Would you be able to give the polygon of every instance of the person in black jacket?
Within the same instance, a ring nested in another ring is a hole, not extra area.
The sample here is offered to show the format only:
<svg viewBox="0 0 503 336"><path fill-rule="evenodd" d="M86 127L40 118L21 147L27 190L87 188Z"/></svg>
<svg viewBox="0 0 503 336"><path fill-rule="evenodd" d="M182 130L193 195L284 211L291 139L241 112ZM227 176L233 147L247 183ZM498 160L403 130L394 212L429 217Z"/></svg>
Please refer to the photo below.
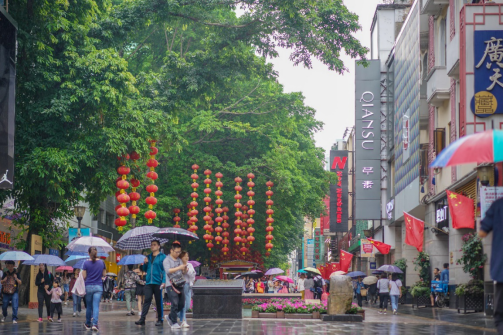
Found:
<svg viewBox="0 0 503 336"><path fill-rule="evenodd" d="M50 309L51 297L48 293L47 295L46 288L49 292L52 289L54 278L52 274L47 270L46 264L41 263L39 266L39 272L38 272L35 280L35 284L38 288L37 291L39 322L43 321L42 317L43 313L44 301L47 311L47 320L50 316Z"/></svg>

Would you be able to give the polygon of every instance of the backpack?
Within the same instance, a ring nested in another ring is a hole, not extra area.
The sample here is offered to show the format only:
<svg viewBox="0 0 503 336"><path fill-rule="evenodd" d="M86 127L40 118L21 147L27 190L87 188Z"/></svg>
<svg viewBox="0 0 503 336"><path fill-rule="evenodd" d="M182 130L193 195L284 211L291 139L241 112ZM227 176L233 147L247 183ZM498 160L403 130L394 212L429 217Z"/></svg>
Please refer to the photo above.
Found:
<svg viewBox="0 0 503 336"><path fill-rule="evenodd" d="M323 286L321 278L316 278L318 279L315 279L314 283L314 287L321 287Z"/></svg>
<svg viewBox="0 0 503 336"><path fill-rule="evenodd" d="M17 284L15 279L13 275L7 275L5 279L7 280L3 285L2 289L3 293L8 294L10 295L15 293L17 288Z"/></svg>

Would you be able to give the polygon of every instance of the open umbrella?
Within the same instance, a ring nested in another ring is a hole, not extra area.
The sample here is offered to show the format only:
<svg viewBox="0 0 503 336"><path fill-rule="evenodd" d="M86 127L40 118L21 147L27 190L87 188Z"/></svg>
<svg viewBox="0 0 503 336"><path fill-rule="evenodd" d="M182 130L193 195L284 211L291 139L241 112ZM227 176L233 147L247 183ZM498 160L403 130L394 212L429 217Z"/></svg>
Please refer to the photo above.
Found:
<svg viewBox="0 0 503 336"><path fill-rule="evenodd" d="M89 255L75 255L69 257L65 260L65 264L69 266L73 266L78 262L81 260L85 260L84 261L89 259Z"/></svg>
<svg viewBox="0 0 503 336"><path fill-rule="evenodd" d="M381 274L385 272L379 270L375 270L371 273L374 274Z"/></svg>
<svg viewBox="0 0 503 336"><path fill-rule="evenodd" d="M436 168L459 165L468 163L499 162L503 161L503 130L488 130L486 131L473 134L462 137L445 148L430 165L431 168Z"/></svg>
<svg viewBox="0 0 503 336"><path fill-rule="evenodd" d="M378 282L378 278L374 276L368 276L363 279L363 283L366 285L370 285L374 284Z"/></svg>
<svg viewBox="0 0 503 336"><path fill-rule="evenodd" d="M251 272L246 272L241 274L242 277L248 277L258 279L256 278L261 278L263 275L259 273Z"/></svg>
<svg viewBox="0 0 503 336"><path fill-rule="evenodd" d="M305 268L303 270L307 272L314 273L320 275L321 275L321 273L318 269L310 267Z"/></svg>
<svg viewBox="0 0 503 336"><path fill-rule="evenodd" d="M61 266L55 269L56 272L60 272L69 271L67 272L72 273L74 269L73 267L69 266Z"/></svg>
<svg viewBox="0 0 503 336"><path fill-rule="evenodd" d="M276 279L281 281L285 281L289 283L294 283L294 281L290 278L286 276L277 276Z"/></svg>
<svg viewBox="0 0 503 336"><path fill-rule="evenodd" d="M200 266L201 264L200 262L196 261L188 261L188 263L192 264L192 265L194 268Z"/></svg>
<svg viewBox="0 0 503 336"><path fill-rule="evenodd" d="M34 258L28 254L24 252L20 251L8 251L1 254L0 255L0 261L25 261L29 260L30 261L34 260Z"/></svg>
<svg viewBox="0 0 503 336"><path fill-rule="evenodd" d="M346 275L352 278L362 277L366 277L368 275L363 272L359 271L355 271L353 272L347 273Z"/></svg>
<svg viewBox="0 0 503 336"><path fill-rule="evenodd" d="M114 277L118 277L116 276L118 275L112 272L109 272L105 274L108 276Z"/></svg>
<svg viewBox="0 0 503 336"><path fill-rule="evenodd" d="M384 265L380 267L379 266L378 270L389 273L403 273L401 269L394 265Z"/></svg>
<svg viewBox="0 0 503 336"><path fill-rule="evenodd" d="M265 274L266 275L275 275L284 273L284 271L278 268L272 268L268 270Z"/></svg>
<svg viewBox="0 0 503 336"><path fill-rule="evenodd" d="M67 256L83 256L87 258L89 257L88 251L82 252L67 251L65 254ZM100 253L99 251L98 256L99 257L105 257L105 258L109 257L109 254L107 253Z"/></svg>
<svg viewBox="0 0 503 336"><path fill-rule="evenodd" d="M145 256L141 254L137 254L133 255L129 255L125 256L121 259L117 265L131 265L140 264L144 263Z"/></svg>
<svg viewBox="0 0 503 336"><path fill-rule="evenodd" d="M117 242L117 248L125 250L140 250L150 248L152 240L159 240L162 245L168 242L168 239L164 238L157 238L153 237L153 233L159 231L159 228L154 226L141 226L133 229L125 233Z"/></svg>
<svg viewBox="0 0 503 336"><path fill-rule="evenodd" d="M307 273L307 272L301 269L302 270L298 270L297 273L303 273L303 274Z"/></svg>
<svg viewBox="0 0 503 336"><path fill-rule="evenodd" d="M88 252L90 246L96 247L98 253L106 253L115 251L104 239L98 237L90 236L83 236L71 242L67 247L68 251L79 252Z"/></svg>
<svg viewBox="0 0 503 336"><path fill-rule="evenodd" d="M339 271L334 272L331 274L340 275L346 275L347 273L347 272L339 270Z"/></svg>
<svg viewBox="0 0 503 336"><path fill-rule="evenodd" d="M60 258L56 256L47 254L38 254L33 256L33 260L24 261L22 265L38 265L42 263L47 265L48 266L64 266L65 262Z"/></svg>
<svg viewBox="0 0 503 336"><path fill-rule="evenodd" d="M77 260L77 261L73 266L74 269L82 269L85 262L86 261L90 259L87 258L85 259L81 259Z"/></svg>
<svg viewBox="0 0 503 336"><path fill-rule="evenodd" d="M187 230L181 228L177 228L169 227L167 228L162 228L157 231L158 232L152 233L153 237L159 238L163 238L171 240L185 241L189 241L198 240L199 238L196 234Z"/></svg>

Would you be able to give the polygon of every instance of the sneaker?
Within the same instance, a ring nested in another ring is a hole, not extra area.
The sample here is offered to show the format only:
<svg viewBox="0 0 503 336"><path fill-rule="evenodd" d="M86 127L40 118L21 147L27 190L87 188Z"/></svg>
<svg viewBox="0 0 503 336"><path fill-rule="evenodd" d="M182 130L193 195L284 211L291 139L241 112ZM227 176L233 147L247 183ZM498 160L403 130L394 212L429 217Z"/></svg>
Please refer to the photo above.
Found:
<svg viewBox="0 0 503 336"><path fill-rule="evenodd" d="M397 313L396 308L394 311L393 309L393 314L396 315L397 315Z"/></svg>
<svg viewBox="0 0 503 336"><path fill-rule="evenodd" d="M17 324L18 323L17 320L13 320L12 322L13 324Z"/></svg>
<svg viewBox="0 0 503 336"><path fill-rule="evenodd" d="M0 320L2 323L5 322L5 317L1 317L3 318Z"/></svg>
<svg viewBox="0 0 503 336"><path fill-rule="evenodd" d="M164 321L160 320L156 322L155 325L156 326L163 326L163 322Z"/></svg>
<svg viewBox="0 0 503 336"><path fill-rule="evenodd" d="M68 302L65 302L64 305L68 305Z"/></svg>
<svg viewBox="0 0 503 336"><path fill-rule="evenodd" d="M145 325L145 320L143 319L141 319L137 321L134 323L137 325Z"/></svg>
<svg viewBox="0 0 503 336"><path fill-rule="evenodd" d="M379 310L378 312L379 314L383 314L382 310Z"/></svg>
<svg viewBox="0 0 503 336"><path fill-rule="evenodd" d="M98 326L97 325L93 325L92 327L92 331L97 332L99 332Z"/></svg>
<svg viewBox="0 0 503 336"><path fill-rule="evenodd" d="M387 313L386 309L383 313L383 314L387 314Z"/></svg>
<svg viewBox="0 0 503 336"><path fill-rule="evenodd" d="M172 325L171 328L172 329L181 329L181 326L177 323L176 323Z"/></svg>
<svg viewBox="0 0 503 336"><path fill-rule="evenodd" d="M131 316L133 315L129 312L125 315L127 316Z"/></svg>
<svg viewBox="0 0 503 336"><path fill-rule="evenodd" d="M80 312L77 312L77 316L80 317Z"/></svg>
<svg viewBox="0 0 503 336"><path fill-rule="evenodd" d="M90 330L91 328L91 326L89 326L86 324L84 324L84 326L86 330Z"/></svg>
<svg viewBox="0 0 503 336"><path fill-rule="evenodd" d="M135 312L134 311L129 312L132 313L130 314L134 316L135 314Z"/></svg>
<svg viewBox="0 0 503 336"><path fill-rule="evenodd" d="M76 317L76 313L74 311L73 316L74 317Z"/></svg>
<svg viewBox="0 0 503 336"><path fill-rule="evenodd" d="M58 319L58 323L61 323L63 321L60 319Z"/></svg>
<svg viewBox="0 0 503 336"><path fill-rule="evenodd" d="M50 322L53 322L53 318L51 317L48 318Z"/></svg>
<svg viewBox="0 0 503 336"><path fill-rule="evenodd" d="M43 319L42 318L38 318L38 322L43 322Z"/></svg>
<svg viewBox="0 0 503 336"><path fill-rule="evenodd" d="M167 322L170 327L174 326L173 325L172 321L169 319L169 315L164 315L164 318Z"/></svg>
<svg viewBox="0 0 503 336"><path fill-rule="evenodd" d="M188 329L190 326L186 323L188 322L184 321L183 322L181 326L181 328L186 329Z"/></svg>

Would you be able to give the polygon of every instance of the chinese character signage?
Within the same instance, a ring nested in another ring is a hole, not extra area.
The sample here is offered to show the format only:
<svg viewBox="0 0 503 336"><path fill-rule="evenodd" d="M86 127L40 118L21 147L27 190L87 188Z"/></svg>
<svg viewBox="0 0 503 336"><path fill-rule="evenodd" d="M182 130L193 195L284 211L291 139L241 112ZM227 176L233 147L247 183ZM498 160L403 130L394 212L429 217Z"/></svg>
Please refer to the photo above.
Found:
<svg viewBox="0 0 503 336"><path fill-rule="evenodd" d="M374 245L370 243L367 239L361 239L360 242L360 257L372 257L373 255L373 253Z"/></svg>
<svg viewBox="0 0 503 336"><path fill-rule="evenodd" d="M366 68L360 65L356 65L355 102L355 136L356 140L355 149L355 210L354 217L358 220L380 219L381 217L381 142L381 105L380 60L369 61L370 65Z"/></svg>
<svg viewBox="0 0 503 336"><path fill-rule="evenodd" d="M52 255L60 257L59 256L59 250L55 249L49 248L49 254Z"/></svg>
<svg viewBox="0 0 503 336"><path fill-rule="evenodd" d="M483 186L480 190L480 203L481 219L484 219L485 216L487 211L494 201L498 199L503 198L503 187L487 187Z"/></svg>
<svg viewBox="0 0 503 336"><path fill-rule="evenodd" d="M503 114L503 30L482 30L474 32L474 96L471 102L471 110L476 116L481 118L488 117L494 114Z"/></svg>
<svg viewBox="0 0 503 336"><path fill-rule="evenodd" d="M330 185L330 232L348 232L348 150L331 150L330 152L331 172L335 172L338 177L338 183Z"/></svg>
<svg viewBox="0 0 503 336"><path fill-rule="evenodd" d="M323 264L324 262L324 254L323 231L320 229L315 229L314 233L315 247L314 254L315 252L314 258L316 263L319 264Z"/></svg>

